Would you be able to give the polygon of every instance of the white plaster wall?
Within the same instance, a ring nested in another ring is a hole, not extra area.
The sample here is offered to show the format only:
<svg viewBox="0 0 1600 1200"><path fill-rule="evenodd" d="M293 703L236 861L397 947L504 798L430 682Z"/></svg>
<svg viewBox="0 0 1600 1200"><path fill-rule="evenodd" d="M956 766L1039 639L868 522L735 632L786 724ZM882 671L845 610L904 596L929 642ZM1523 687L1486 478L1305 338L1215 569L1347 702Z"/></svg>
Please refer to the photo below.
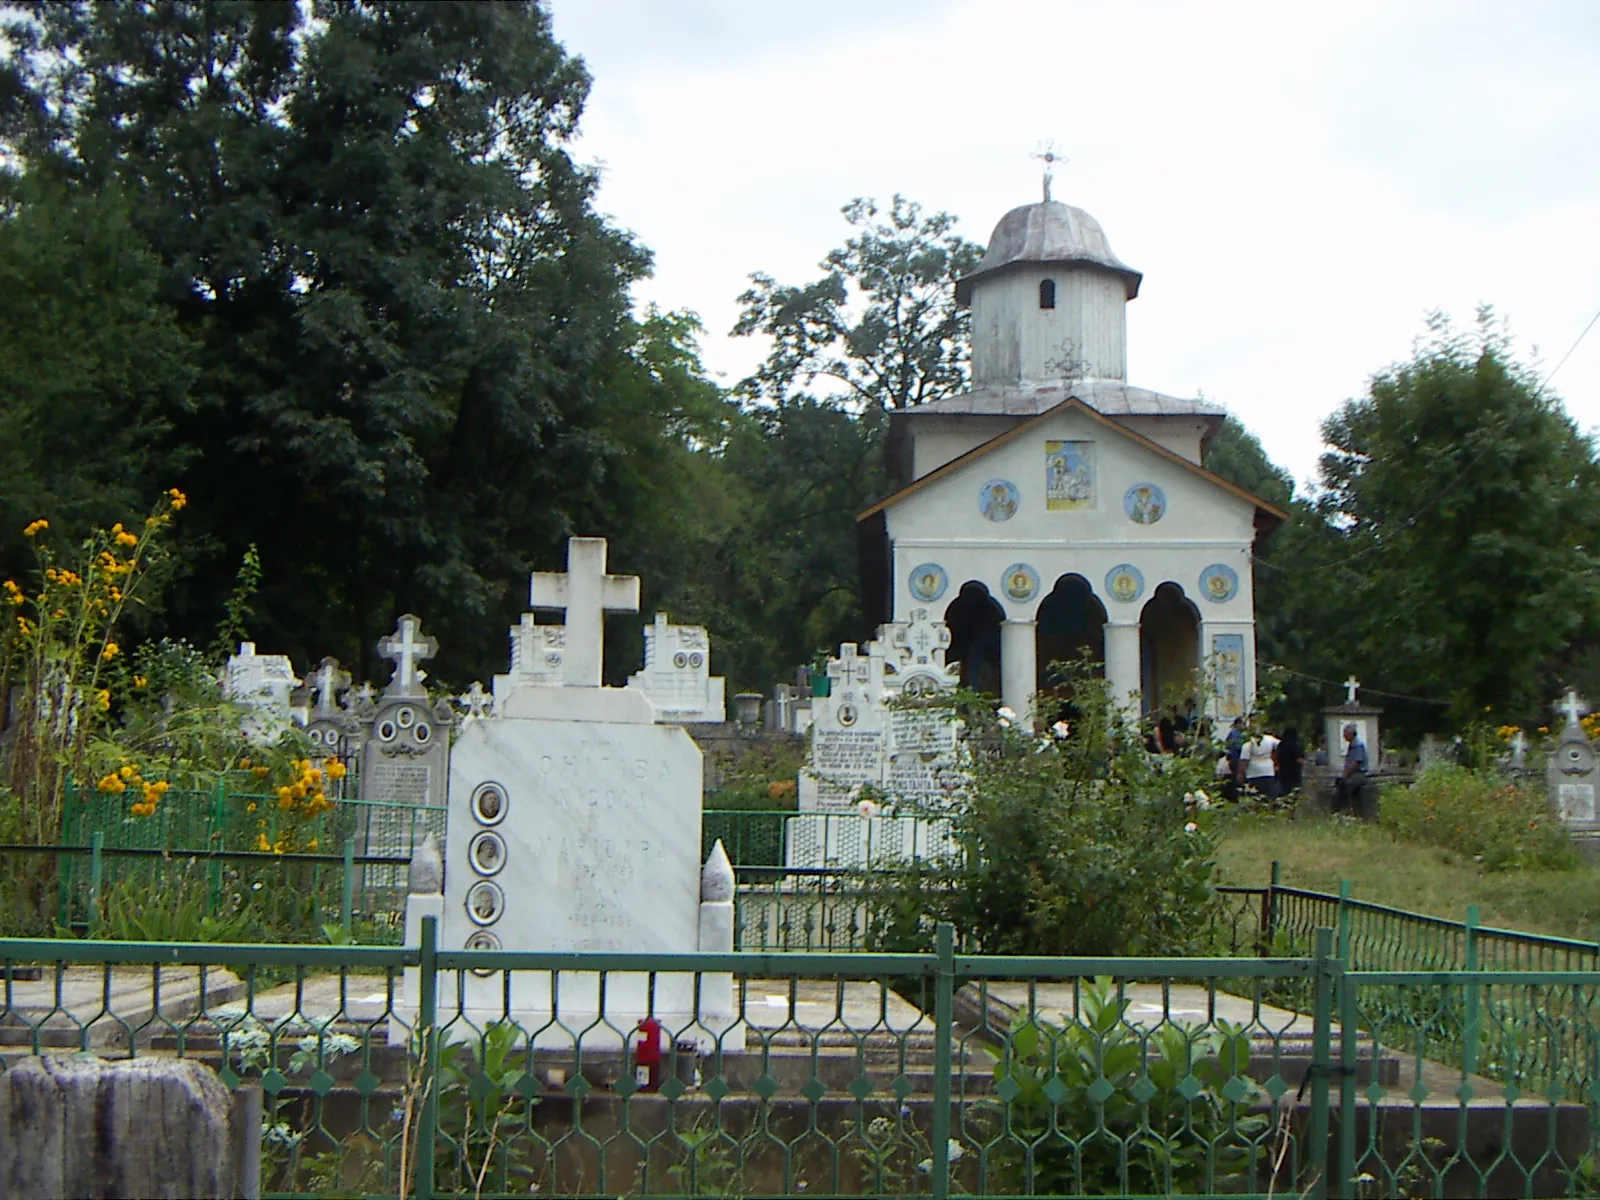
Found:
<svg viewBox="0 0 1600 1200"><path fill-rule="evenodd" d="M978 415L953 415L948 417L919 417L910 423L912 432L912 478L916 479L928 474L1012 428L1018 423L1019 418Z"/></svg>
<svg viewBox="0 0 1600 1200"><path fill-rule="evenodd" d="M1165 448L1198 465L1202 462L1201 443L1207 424L1198 418L1188 419L1173 416L1119 415L1114 418L1121 424Z"/></svg>
<svg viewBox="0 0 1600 1200"><path fill-rule="evenodd" d="M1126 380L1126 283L1112 274L1085 268L1028 264L975 282L972 300L972 371L974 384L1008 384L1086 377ZM1039 308L1039 283L1048 277L1056 282L1056 308Z"/></svg>

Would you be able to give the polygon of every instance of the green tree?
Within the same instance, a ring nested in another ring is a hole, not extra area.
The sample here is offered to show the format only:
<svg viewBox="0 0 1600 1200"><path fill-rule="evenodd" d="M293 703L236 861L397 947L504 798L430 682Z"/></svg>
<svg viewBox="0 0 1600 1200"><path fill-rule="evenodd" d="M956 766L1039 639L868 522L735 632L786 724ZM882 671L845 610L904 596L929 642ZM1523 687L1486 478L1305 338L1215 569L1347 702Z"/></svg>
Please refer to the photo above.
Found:
<svg viewBox="0 0 1600 1200"><path fill-rule="evenodd" d="M906 408L965 389L970 348L970 317L955 301L955 280L975 269L984 249L952 232L957 219L942 211L923 217L921 206L896 194L886 213L873 200L857 198L841 210L856 233L822 261L823 278L800 286L782 285L764 273L751 274L752 286L739 297L743 310L733 332L739 335L765 334L773 339L770 353L760 369L743 386L748 395L778 403L822 380L851 407Z"/></svg>
<svg viewBox="0 0 1600 1200"><path fill-rule="evenodd" d="M1514 361L1503 324L1483 309L1475 330L1464 334L1437 316L1413 358L1374 376L1367 397L1348 402L1323 424L1330 451L1322 458L1318 513L1336 535L1337 549L1316 564L1326 613L1321 628L1343 627L1338 644L1350 669L1390 690L1448 700L1452 720L1540 715L1550 667L1595 626L1595 497L1600 478L1592 444L1529 370Z"/></svg>
<svg viewBox="0 0 1600 1200"><path fill-rule="evenodd" d="M648 255L593 211L595 176L568 155L590 81L583 65L556 42L539 3L417 3L322 0L310 5L165 1L123 4L28 4L6 20L11 74L0 85L0 133L27 174L90 196L116 189L154 258L153 287L196 350L191 409L174 412L164 465L191 497L190 576L171 596L177 631L203 638L220 611L245 547L259 545L264 581L253 635L303 659L331 653L372 668L372 645L401 609L423 613L445 647L439 675L466 679L504 666L503 625L524 605L525 572L560 563L563 538L574 532L620 536L669 493L649 473L679 470L700 444L684 431L680 403L707 401L703 387L686 396L670 332L630 316L627 287L649 269Z"/></svg>

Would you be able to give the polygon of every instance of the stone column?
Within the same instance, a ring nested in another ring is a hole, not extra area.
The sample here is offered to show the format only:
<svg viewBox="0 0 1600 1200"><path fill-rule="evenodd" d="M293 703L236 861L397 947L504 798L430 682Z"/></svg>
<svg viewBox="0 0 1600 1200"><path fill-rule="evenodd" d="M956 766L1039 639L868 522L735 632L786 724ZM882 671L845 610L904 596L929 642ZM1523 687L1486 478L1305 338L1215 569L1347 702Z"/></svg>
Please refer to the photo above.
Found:
<svg viewBox="0 0 1600 1200"><path fill-rule="evenodd" d="M1140 717L1142 684L1141 673L1141 628L1138 619L1123 621L1109 621L1103 626L1105 672L1114 702L1132 719Z"/></svg>
<svg viewBox="0 0 1600 1200"><path fill-rule="evenodd" d="M1023 721L1032 719L1033 702L1037 686L1037 661L1036 624L1032 621L1005 620L1001 627L1001 691L1003 704L1014 710Z"/></svg>

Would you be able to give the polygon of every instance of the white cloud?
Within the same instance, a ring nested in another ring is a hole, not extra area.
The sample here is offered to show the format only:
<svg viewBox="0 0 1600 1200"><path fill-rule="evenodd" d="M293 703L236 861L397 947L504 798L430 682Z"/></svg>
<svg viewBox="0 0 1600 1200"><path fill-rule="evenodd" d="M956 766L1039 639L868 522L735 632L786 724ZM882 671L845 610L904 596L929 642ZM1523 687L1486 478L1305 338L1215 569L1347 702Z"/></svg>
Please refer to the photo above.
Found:
<svg viewBox="0 0 1600 1200"><path fill-rule="evenodd" d="M845 234L838 208L854 196L906 196L959 215L964 234L981 242L1004 211L1038 196L1038 165L1027 156L1040 140L1056 138L1072 161L1057 172L1056 195L1096 215L1120 256L1147 276L1128 314L1131 381L1184 396L1200 390L1234 410L1300 479L1314 472L1320 420L1385 365L1407 355L1428 310L1441 307L1467 322L1479 301L1493 303L1553 366L1600 305L1600 159L1592 151L1600 103L1600 4L1576 3L1206 4L992 0L768 5L726 1L664 5L655 0L554 0L556 34L588 60L596 80L577 153L607 166L600 204L656 254L656 276L638 289L638 299L697 310L707 322L706 363L735 379L760 360L760 344L727 337L748 272L759 269L798 283ZM1555 384L1582 425L1600 424L1600 330L1564 366Z"/></svg>

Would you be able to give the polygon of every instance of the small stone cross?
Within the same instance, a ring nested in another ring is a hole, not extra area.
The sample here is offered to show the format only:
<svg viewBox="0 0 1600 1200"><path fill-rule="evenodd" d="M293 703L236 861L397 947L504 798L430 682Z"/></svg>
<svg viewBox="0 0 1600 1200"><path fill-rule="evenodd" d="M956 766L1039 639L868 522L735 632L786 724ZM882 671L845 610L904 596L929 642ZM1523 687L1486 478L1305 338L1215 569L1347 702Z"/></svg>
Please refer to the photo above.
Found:
<svg viewBox="0 0 1600 1200"><path fill-rule="evenodd" d="M475 718L484 717L493 706L493 696L484 690L480 681L474 681L470 688L456 699L468 709L468 716Z"/></svg>
<svg viewBox="0 0 1600 1200"><path fill-rule="evenodd" d="M312 679L312 684L317 694L315 712L318 717L331 717L338 714L337 698L339 693L350 686L351 680L349 672L343 671L337 659L329 656L323 659Z"/></svg>
<svg viewBox="0 0 1600 1200"><path fill-rule="evenodd" d="M565 636L564 661L566 686L600 687L602 682L604 613L639 611L640 583L638 576L611 575L606 572L607 542L602 538L569 538L566 572L536 572L531 576L530 601L534 609L564 613Z"/></svg>
<svg viewBox="0 0 1600 1200"><path fill-rule="evenodd" d="M438 650L436 639L420 634L421 623L418 617L410 613L400 616L394 633L380 640L377 647L380 655L396 664L385 694L397 696L414 696L422 693L421 680L426 677L417 665L419 661L430 659Z"/></svg>
<svg viewBox="0 0 1600 1200"><path fill-rule="evenodd" d="M1352 706L1358 704L1358 693L1361 683L1352 673L1343 684L1346 690L1346 704Z"/></svg>
<svg viewBox="0 0 1600 1200"><path fill-rule="evenodd" d="M1509 745L1512 755L1512 765L1519 768L1525 765L1527 748L1527 739L1523 730L1519 727L1510 740Z"/></svg>
<svg viewBox="0 0 1600 1200"><path fill-rule="evenodd" d="M1585 701L1578 694L1575 689L1569 687L1561 703L1556 706L1556 711L1564 715L1569 724L1577 724L1581 718L1589 712Z"/></svg>

